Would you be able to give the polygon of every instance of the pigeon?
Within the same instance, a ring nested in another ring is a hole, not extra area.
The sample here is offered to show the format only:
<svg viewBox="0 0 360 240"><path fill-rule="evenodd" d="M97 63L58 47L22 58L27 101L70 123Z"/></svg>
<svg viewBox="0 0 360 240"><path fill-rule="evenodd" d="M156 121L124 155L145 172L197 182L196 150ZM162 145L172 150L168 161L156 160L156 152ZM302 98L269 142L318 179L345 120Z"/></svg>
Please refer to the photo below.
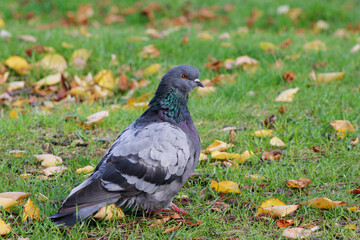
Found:
<svg viewBox="0 0 360 240"><path fill-rule="evenodd" d="M199 71L192 65L179 65L168 71L163 77L146 111L134 122L121 132L88 178L78 186L73 189L63 203L58 212L49 217L56 225L65 226L73 226L78 222L85 220L94 214L102 207L112 204L121 207L138 210L151 211L158 209L164 209L170 206L175 211L180 211L171 201L196 168L201 150L200 138L192 120L187 105L190 91L196 87L204 87L199 79Z"/></svg>

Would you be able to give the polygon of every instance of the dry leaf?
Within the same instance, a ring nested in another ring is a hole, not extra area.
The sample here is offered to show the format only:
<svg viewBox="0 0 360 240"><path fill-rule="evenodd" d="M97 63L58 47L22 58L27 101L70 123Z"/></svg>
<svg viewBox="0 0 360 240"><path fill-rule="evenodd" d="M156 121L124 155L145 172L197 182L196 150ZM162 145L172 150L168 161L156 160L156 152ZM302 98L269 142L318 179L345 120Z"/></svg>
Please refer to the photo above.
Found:
<svg viewBox="0 0 360 240"><path fill-rule="evenodd" d="M284 72L282 76L285 82L286 81L288 83L290 83L295 80L297 76L296 75L296 74L290 71L286 71L288 72Z"/></svg>
<svg viewBox="0 0 360 240"><path fill-rule="evenodd" d="M24 75L28 73L31 69L31 65L23 58L18 56L11 56L13 57L9 57L4 63L6 65L10 68L14 70L18 73Z"/></svg>
<svg viewBox="0 0 360 240"><path fill-rule="evenodd" d="M11 232L12 230L10 226L10 223L8 223L6 224L0 217L0 235L2 236L7 234Z"/></svg>
<svg viewBox="0 0 360 240"><path fill-rule="evenodd" d="M277 46L274 44L270 42L260 42L259 47L261 50L266 51L272 51L276 50Z"/></svg>
<svg viewBox="0 0 360 240"><path fill-rule="evenodd" d="M307 50L319 51L321 50L326 51L327 49L325 43L319 40L314 40L314 41L306 43L304 46L304 49Z"/></svg>
<svg viewBox="0 0 360 240"><path fill-rule="evenodd" d="M266 207L279 206L286 206L286 204L278 199L270 199L266 200L261 204L260 209L259 207L255 216L257 216L261 214L263 214L266 212L262 209Z"/></svg>
<svg viewBox="0 0 360 240"><path fill-rule="evenodd" d="M262 207L262 211L263 213L271 215L273 217L283 217L295 211L300 206L298 205L277 205L279 206L274 206Z"/></svg>
<svg viewBox="0 0 360 240"><path fill-rule="evenodd" d="M279 219L277 222L277 226L281 228L286 228L293 225L294 224L294 220L292 219L287 220L283 219Z"/></svg>
<svg viewBox="0 0 360 240"><path fill-rule="evenodd" d="M79 174L86 174L91 173L94 169L94 167L92 166L84 166L86 167L76 169L75 172Z"/></svg>
<svg viewBox="0 0 360 240"><path fill-rule="evenodd" d="M26 42L31 42L35 43L37 41L36 37L35 37L31 35L20 35L19 34L18 39L22 40Z"/></svg>
<svg viewBox="0 0 360 240"><path fill-rule="evenodd" d="M46 177L51 176L55 174L60 174L68 169L66 168L68 167L62 166L57 166L55 167L49 167L41 170L41 171L45 176ZM43 180L45 180L48 178L43 178ZM38 177L40 177L39 175Z"/></svg>
<svg viewBox="0 0 360 240"><path fill-rule="evenodd" d="M158 73L161 67L161 65L159 64L153 64L149 66L150 67L145 68L143 72L142 73L143 77L147 78L148 77L152 75L154 75Z"/></svg>
<svg viewBox="0 0 360 240"><path fill-rule="evenodd" d="M353 145L353 146L359 143L359 138L358 136L355 140L351 141L351 145Z"/></svg>
<svg viewBox="0 0 360 240"><path fill-rule="evenodd" d="M139 53L138 56L146 58L155 58L160 54L160 50L158 49L153 45L148 45L143 48L142 52Z"/></svg>
<svg viewBox="0 0 360 240"><path fill-rule="evenodd" d="M101 111L100 111L91 115L87 117L88 121L83 124L88 125L90 125L95 123L99 123L103 122L104 119L109 116L109 111L105 110Z"/></svg>
<svg viewBox="0 0 360 240"><path fill-rule="evenodd" d="M176 225L178 226L173 226L166 229L161 233L164 234L169 233L175 230L180 228L182 226Z"/></svg>
<svg viewBox="0 0 360 240"><path fill-rule="evenodd" d="M288 187L295 188L302 188L312 183L312 180L311 180L307 178L300 177L298 180L287 180L286 184Z"/></svg>
<svg viewBox="0 0 360 240"><path fill-rule="evenodd" d="M260 181L267 180L263 175L259 174L255 174L251 175L245 175L246 178L250 178L251 180L255 181L262 180Z"/></svg>
<svg viewBox="0 0 360 240"><path fill-rule="evenodd" d="M238 57L237 57L235 61L235 66L243 66L243 70L244 68L245 67L252 66L256 65L256 66L258 65L258 61L246 55Z"/></svg>
<svg viewBox="0 0 360 240"><path fill-rule="evenodd" d="M75 66L76 69L84 69L85 64L86 66L87 61L89 58L91 54L87 49L82 48L82 49L75 50L72 55L71 65Z"/></svg>
<svg viewBox="0 0 360 240"><path fill-rule="evenodd" d="M313 208L324 209L328 209L333 208L347 204L346 202L342 201L333 201L330 199L323 197L320 197L312 199L311 200L299 203L301 205L307 205Z"/></svg>
<svg viewBox="0 0 360 240"><path fill-rule="evenodd" d="M325 73L321 73L315 74L317 73L313 72L309 75L311 79L312 80L317 83L329 83L335 80L340 80L344 76L345 72L341 72Z"/></svg>
<svg viewBox="0 0 360 240"><path fill-rule="evenodd" d="M233 59L226 59L223 64L224 68L227 69L233 69L235 65L235 60Z"/></svg>
<svg viewBox="0 0 360 240"><path fill-rule="evenodd" d="M306 237L310 236L311 232L310 230L307 230L303 228L288 228L287 230L286 228L282 234L282 238L283 237L294 239L299 239L308 238Z"/></svg>
<svg viewBox="0 0 360 240"><path fill-rule="evenodd" d="M236 160L237 163L241 163L248 159L255 154L251 151L247 150L245 151L241 154L240 153L240 157L241 158L237 159Z"/></svg>
<svg viewBox="0 0 360 240"><path fill-rule="evenodd" d="M23 192L2 192L4 193L0 193L0 198L8 198L18 202L19 203L21 203L23 201L22 198L26 197L30 195L31 195L31 193Z"/></svg>
<svg viewBox="0 0 360 240"><path fill-rule="evenodd" d="M282 140L276 137L273 137L270 141L270 145L280 147L285 147L286 145Z"/></svg>
<svg viewBox="0 0 360 240"><path fill-rule="evenodd" d="M112 89L115 87L115 80L111 71L103 69L94 77L94 81L100 86L111 90Z"/></svg>
<svg viewBox="0 0 360 240"><path fill-rule="evenodd" d="M49 86L54 85L60 82L61 82L61 73L57 73L57 74L50 75L40 80L34 84L36 89L39 89L44 86Z"/></svg>
<svg viewBox="0 0 360 240"><path fill-rule="evenodd" d="M355 53L360 50L360 44L356 44L350 51L350 53Z"/></svg>
<svg viewBox="0 0 360 240"><path fill-rule="evenodd" d="M63 163L63 161L61 157L58 157L51 154L42 154L38 155L34 155L39 162L41 162L41 165L47 168L48 167L54 167L59 165Z"/></svg>
<svg viewBox="0 0 360 240"><path fill-rule="evenodd" d="M356 224L349 224L345 226L345 229L356 230L357 228Z"/></svg>
<svg viewBox="0 0 360 240"><path fill-rule="evenodd" d="M226 159L234 159L236 160L240 159L240 154L236 153L230 153L217 151L213 151L212 153L211 151L211 158L223 160Z"/></svg>
<svg viewBox="0 0 360 240"><path fill-rule="evenodd" d="M275 101L278 102L292 102L294 97L294 96L299 89L298 87L296 88L294 88L288 89L282 92L276 97Z"/></svg>
<svg viewBox="0 0 360 240"><path fill-rule="evenodd" d="M333 130L337 131L340 138L344 138L347 132L353 132L354 130L354 128L351 123L347 120L337 120L330 122L330 125L335 129Z"/></svg>
<svg viewBox="0 0 360 240"><path fill-rule="evenodd" d="M112 205L105 206L100 209L93 217L93 218L111 220L116 220L125 217L125 215L120 207L116 207L116 205L114 204L110 204Z"/></svg>
<svg viewBox="0 0 360 240"><path fill-rule="evenodd" d="M237 183L230 181L223 181L219 182L215 181L211 181L211 188L212 188L216 191L217 191L221 193L241 193Z"/></svg>
<svg viewBox="0 0 360 240"><path fill-rule="evenodd" d="M49 54L45 56L44 56L42 60L40 62L40 66L45 69L50 70L52 70L56 72L62 72L67 68L67 64L65 58L62 56L58 54Z"/></svg>
<svg viewBox="0 0 360 240"><path fill-rule="evenodd" d="M48 197L47 197L41 193L39 192L40 193L36 193L35 196L39 201L47 201L48 199Z"/></svg>
<svg viewBox="0 0 360 240"><path fill-rule="evenodd" d="M224 142L218 140L214 140L214 142L209 146L205 149L205 153L210 153L216 151L222 151L226 150L234 145L230 144L228 144Z"/></svg>
<svg viewBox="0 0 360 240"><path fill-rule="evenodd" d="M350 207L346 208L349 209L351 211L356 212L360 212L360 207L358 206L352 206L354 207Z"/></svg>
<svg viewBox="0 0 360 240"><path fill-rule="evenodd" d="M275 130L267 129L262 129L264 130L259 130L255 131L252 135L251 133L252 136L263 137L272 136L272 132Z"/></svg>
<svg viewBox="0 0 360 240"><path fill-rule="evenodd" d="M10 110L9 114L10 118L18 119L18 114L16 110Z"/></svg>
<svg viewBox="0 0 360 240"><path fill-rule="evenodd" d="M199 160L200 161L204 161L208 159L207 155L206 155L202 153L200 153Z"/></svg>
<svg viewBox="0 0 360 240"><path fill-rule="evenodd" d="M0 197L0 207L4 208L2 209L7 209L13 206L18 204L18 202L16 200L9 198Z"/></svg>
<svg viewBox="0 0 360 240"><path fill-rule="evenodd" d="M351 193L356 194L360 194L360 186L355 189L350 191ZM1 194L0 196L1 198Z"/></svg>
<svg viewBox="0 0 360 240"><path fill-rule="evenodd" d="M29 198L25 205L24 206L22 220L24 223L28 218L32 220L41 218L40 217L40 211L38 207L34 204L30 198Z"/></svg>
<svg viewBox="0 0 360 240"><path fill-rule="evenodd" d="M203 40L212 40L213 38L209 33L205 32L197 34L197 38Z"/></svg>

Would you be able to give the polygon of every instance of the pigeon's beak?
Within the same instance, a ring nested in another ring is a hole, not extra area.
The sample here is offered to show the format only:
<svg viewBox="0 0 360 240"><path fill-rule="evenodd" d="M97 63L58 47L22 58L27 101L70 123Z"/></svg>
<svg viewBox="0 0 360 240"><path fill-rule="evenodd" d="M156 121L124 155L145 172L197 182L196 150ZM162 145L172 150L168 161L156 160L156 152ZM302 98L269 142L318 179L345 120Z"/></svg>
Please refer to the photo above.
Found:
<svg viewBox="0 0 360 240"><path fill-rule="evenodd" d="M198 86L203 87L204 87L203 83L198 79L195 79L194 81Z"/></svg>

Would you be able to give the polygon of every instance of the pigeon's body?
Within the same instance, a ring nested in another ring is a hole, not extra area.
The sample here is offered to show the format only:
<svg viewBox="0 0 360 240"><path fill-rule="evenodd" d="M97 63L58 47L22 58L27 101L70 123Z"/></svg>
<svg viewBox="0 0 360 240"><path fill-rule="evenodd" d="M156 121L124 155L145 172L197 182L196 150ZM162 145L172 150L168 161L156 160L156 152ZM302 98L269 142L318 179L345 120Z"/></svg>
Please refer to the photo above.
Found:
<svg viewBox="0 0 360 240"><path fill-rule="evenodd" d="M176 194L194 171L197 164L200 152L200 141L198 133L192 121L187 106L188 94L195 86L202 86L201 82L197 79L199 74L196 68L188 65L181 65L169 71L163 78L147 110L133 123L126 128L117 138L89 178L77 187L73 189L68 197L64 202L58 213L50 217L55 223L72 226L77 222L85 219L97 212L102 207L113 203L122 207L131 207L136 209L151 210L168 207Z"/></svg>

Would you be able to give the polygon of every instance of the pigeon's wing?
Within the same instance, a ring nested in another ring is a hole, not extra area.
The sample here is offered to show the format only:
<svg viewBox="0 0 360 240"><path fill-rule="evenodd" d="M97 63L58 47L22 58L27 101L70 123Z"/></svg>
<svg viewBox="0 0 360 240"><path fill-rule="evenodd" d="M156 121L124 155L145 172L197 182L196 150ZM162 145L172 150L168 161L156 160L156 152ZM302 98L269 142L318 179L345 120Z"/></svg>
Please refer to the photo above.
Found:
<svg viewBox="0 0 360 240"><path fill-rule="evenodd" d="M176 179L179 179L189 167L193 169L193 165L189 166L189 160L196 158L191 152L191 148L189 145L189 141L185 133L179 128L166 122L153 123L138 129L132 125L128 131L121 135L108 153L108 157L100 168L106 164L106 168L101 178L103 187L111 192L119 192L125 196L133 196L142 192L150 194L160 191Z"/></svg>

